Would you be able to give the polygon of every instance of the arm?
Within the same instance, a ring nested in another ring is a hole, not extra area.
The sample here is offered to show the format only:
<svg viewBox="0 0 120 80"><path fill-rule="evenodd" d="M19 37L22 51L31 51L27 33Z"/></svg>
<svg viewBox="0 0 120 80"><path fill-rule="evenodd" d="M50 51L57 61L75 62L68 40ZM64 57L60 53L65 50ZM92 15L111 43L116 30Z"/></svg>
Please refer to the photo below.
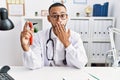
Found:
<svg viewBox="0 0 120 80"><path fill-rule="evenodd" d="M33 45L31 45L29 51L25 51L23 54L23 60L24 66L30 69L34 69L41 68L44 66L44 56L42 51L43 51L41 46L40 41L37 41L40 39L36 38L37 36L38 35L34 36L34 38Z"/></svg>
<svg viewBox="0 0 120 80"><path fill-rule="evenodd" d="M82 40L81 39L79 34L77 35L74 34L74 38L72 35L71 43L66 49L66 57L67 65L69 66L73 66L77 68L81 68L85 66L86 65L88 61L85 50L83 44Z"/></svg>
<svg viewBox="0 0 120 80"><path fill-rule="evenodd" d="M77 68L81 68L85 66L86 65L88 60L86 54L83 44L82 40L81 39L80 35L74 32L75 33L71 32L68 28L68 31L66 31L65 27L63 27L65 26L59 23L57 23L55 29L55 33L59 39L63 44L66 49L66 57L67 65L69 66L73 66ZM71 37L71 41L70 39Z"/></svg>
<svg viewBox="0 0 120 80"><path fill-rule="evenodd" d="M43 65L43 58L41 46L40 41L37 36L37 34L35 38L34 36L34 42L32 46L30 40L32 34L33 37L33 33L32 29L28 30L27 31L27 27L29 23L30 22L26 22L24 26L24 28L22 32L21 33L21 40L20 38L21 42L21 45L24 51L23 56L23 60L24 66L26 66L28 68L32 69L41 68Z"/></svg>

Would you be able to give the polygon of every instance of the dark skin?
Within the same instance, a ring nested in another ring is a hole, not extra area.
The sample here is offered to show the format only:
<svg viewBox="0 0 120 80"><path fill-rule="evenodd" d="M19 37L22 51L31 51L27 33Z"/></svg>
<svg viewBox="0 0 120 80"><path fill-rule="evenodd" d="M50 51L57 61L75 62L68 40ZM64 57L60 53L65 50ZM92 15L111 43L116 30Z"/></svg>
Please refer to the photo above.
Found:
<svg viewBox="0 0 120 80"><path fill-rule="evenodd" d="M50 16L53 15L57 15L66 14L67 11L66 10L63 6L56 6L58 7L53 7L51 8L48 16L48 20L51 24L53 29L54 34L56 35L63 44L66 49L70 44L69 38L70 36L70 32L69 28L67 32L65 28L65 27L68 20L68 15L64 20L60 18L60 16L56 19ZM29 22L26 22L24 26L24 28L22 32L21 33L21 38L20 36L21 44L21 45L24 51L28 51L29 49L30 44L29 43L29 39L33 33L33 29L28 30L27 27L29 24Z"/></svg>

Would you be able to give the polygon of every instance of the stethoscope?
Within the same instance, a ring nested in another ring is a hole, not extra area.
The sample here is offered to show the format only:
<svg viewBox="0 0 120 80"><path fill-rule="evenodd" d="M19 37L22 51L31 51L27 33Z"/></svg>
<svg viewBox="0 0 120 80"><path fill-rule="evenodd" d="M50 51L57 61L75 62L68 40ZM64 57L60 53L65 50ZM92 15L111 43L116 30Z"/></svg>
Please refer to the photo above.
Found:
<svg viewBox="0 0 120 80"><path fill-rule="evenodd" d="M51 35L52 27L49 32L49 37L46 43L46 52L46 56L49 62L49 65L52 66L55 64L54 57L54 53L55 55L54 50L54 42L52 38L51 39ZM51 58L48 57L48 46L47 45L50 41L51 42L53 50L53 54ZM65 52L65 57L63 61L63 64L66 65L67 64L66 59L66 50Z"/></svg>

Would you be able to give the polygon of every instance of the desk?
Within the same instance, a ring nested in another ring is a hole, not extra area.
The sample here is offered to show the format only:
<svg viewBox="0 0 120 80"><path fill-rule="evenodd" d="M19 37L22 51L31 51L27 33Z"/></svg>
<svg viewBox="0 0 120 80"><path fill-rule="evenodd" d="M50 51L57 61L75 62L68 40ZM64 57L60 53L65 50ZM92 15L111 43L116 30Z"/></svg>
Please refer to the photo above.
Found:
<svg viewBox="0 0 120 80"><path fill-rule="evenodd" d="M11 68L9 72L8 70L8 74L9 74L16 80L120 80L120 68L108 67L86 67L82 69L78 69L67 67L45 67L41 69L34 70L30 70L24 67L15 66L17 67L10 66ZM88 74L89 73L97 77L98 78L100 79L98 79L94 78Z"/></svg>

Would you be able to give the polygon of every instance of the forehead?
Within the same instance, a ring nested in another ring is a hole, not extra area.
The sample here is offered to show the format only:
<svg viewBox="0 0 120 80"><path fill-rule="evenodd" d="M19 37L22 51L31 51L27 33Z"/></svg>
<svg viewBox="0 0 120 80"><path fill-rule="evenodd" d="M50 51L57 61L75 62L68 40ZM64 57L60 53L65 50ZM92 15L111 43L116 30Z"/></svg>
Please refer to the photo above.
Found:
<svg viewBox="0 0 120 80"><path fill-rule="evenodd" d="M58 6L56 7L52 7L50 10L50 14L57 14L66 13L67 12L65 8L62 6Z"/></svg>

